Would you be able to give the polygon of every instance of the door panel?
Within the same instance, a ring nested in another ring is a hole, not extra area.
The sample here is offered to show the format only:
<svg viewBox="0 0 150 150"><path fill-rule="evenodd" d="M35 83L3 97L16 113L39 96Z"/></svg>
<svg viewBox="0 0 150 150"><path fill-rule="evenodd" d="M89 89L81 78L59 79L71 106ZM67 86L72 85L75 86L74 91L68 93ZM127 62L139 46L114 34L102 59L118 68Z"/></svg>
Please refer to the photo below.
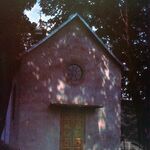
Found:
<svg viewBox="0 0 150 150"><path fill-rule="evenodd" d="M61 127L60 144L61 142L60 150L83 150L84 137L85 119L85 114L84 109L70 108L64 108L66 109L62 109L61 114Z"/></svg>

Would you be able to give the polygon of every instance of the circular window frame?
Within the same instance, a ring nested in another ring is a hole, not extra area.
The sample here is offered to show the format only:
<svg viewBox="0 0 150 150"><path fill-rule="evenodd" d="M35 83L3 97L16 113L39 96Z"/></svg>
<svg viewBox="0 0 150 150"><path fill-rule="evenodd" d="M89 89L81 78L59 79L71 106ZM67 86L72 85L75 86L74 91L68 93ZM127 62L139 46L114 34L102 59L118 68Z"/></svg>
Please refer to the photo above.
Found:
<svg viewBox="0 0 150 150"><path fill-rule="evenodd" d="M79 63L73 62L74 63L70 63L65 66L65 79L68 84L73 85L77 85L81 83L83 81L85 73L85 70L82 64L81 66ZM70 69L68 69L72 66L74 66L74 65L78 67L81 72L81 76L76 80L72 80L70 76L69 78L70 74L68 77L68 72L70 72Z"/></svg>

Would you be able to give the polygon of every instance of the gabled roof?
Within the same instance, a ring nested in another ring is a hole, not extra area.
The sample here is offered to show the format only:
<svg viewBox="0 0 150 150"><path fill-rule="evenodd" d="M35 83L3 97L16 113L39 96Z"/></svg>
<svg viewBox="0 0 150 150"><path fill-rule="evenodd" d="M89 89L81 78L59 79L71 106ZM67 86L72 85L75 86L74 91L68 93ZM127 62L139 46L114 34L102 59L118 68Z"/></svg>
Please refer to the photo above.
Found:
<svg viewBox="0 0 150 150"><path fill-rule="evenodd" d="M90 27L84 19L77 13L75 14L70 16L68 20L61 24L58 28L53 31L46 37L40 41L36 44L34 45L29 49L28 49L27 53L38 47L38 46L42 44L55 34L61 30L61 29L69 24L73 21L78 19L87 29L93 36L96 40L96 41L100 43L100 48L101 46L103 50L104 48L104 50L110 58L111 59L122 69L120 70L128 70L116 57L112 52L110 52L106 46L102 41L97 35Z"/></svg>

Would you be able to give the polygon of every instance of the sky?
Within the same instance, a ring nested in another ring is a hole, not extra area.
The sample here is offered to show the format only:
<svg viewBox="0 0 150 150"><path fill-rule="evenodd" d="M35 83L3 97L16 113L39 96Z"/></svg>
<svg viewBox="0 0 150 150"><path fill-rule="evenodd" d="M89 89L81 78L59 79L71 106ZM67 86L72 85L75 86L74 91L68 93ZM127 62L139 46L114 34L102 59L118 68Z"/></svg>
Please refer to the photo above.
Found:
<svg viewBox="0 0 150 150"><path fill-rule="evenodd" d="M41 17L41 21L42 20L46 22L50 19L53 17L51 16L46 16L42 11L42 7L41 9L39 2L40 4L40 0L37 0L36 4L35 4L31 10L25 10L24 13L29 19L32 24L34 22L38 24Z"/></svg>
<svg viewBox="0 0 150 150"><path fill-rule="evenodd" d="M48 22L49 19L53 19L58 15L62 15L63 11L62 13L62 10L57 7L56 8L55 7L56 11L53 15L45 15L42 11L42 9L40 5L40 0L37 0L35 4L32 8L31 10L27 10L27 9L24 10L24 14L28 17L30 22L33 23L33 22L37 24L38 27L39 25L39 23L40 19L45 22ZM53 28L55 24L51 24L51 26L50 24L51 28L47 28L48 32L49 31ZM96 32L98 29L94 26L91 27L94 32Z"/></svg>

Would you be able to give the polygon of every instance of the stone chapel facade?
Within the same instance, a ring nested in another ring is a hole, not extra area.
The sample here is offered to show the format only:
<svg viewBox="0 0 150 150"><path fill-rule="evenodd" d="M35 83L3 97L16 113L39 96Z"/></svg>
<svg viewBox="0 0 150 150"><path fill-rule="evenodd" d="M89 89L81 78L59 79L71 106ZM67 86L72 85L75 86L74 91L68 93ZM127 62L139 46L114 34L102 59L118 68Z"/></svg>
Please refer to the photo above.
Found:
<svg viewBox="0 0 150 150"><path fill-rule="evenodd" d="M118 60L110 53L95 33L94 33L83 19L83 18L76 14L51 33L50 35L31 48L27 54L23 58L21 64L20 69L15 78L15 89L16 97L12 102L12 115L10 125L9 143L13 146L22 150L103 150L119 150L121 133L120 129L121 125L120 115L121 77L121 71L122 67Z"/></svg>

